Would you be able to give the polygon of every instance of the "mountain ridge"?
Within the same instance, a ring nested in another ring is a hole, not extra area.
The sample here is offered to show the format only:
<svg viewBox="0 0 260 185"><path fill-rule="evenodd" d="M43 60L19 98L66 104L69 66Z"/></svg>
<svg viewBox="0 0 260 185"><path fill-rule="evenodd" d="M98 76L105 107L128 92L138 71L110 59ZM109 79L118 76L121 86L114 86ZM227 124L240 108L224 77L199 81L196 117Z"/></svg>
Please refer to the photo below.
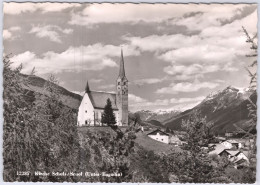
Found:
<svg viewBox="0 0 260 185"><path fill-rule="evenodd" d="M227 131L233 131L236 129L234 125L238 125L246 128L247 123L249 119L248 116L249 112L247 109L247 104L249 104L248 97L256 103L257 96L256 92L248 90L248 89L242 92L238 89L229 85L228 87L221 91L214 92L210 94L200 103L192 109L187 110L172 118L163 123L166 126L172 129L181 130L181 124L182 120L188 119L189 115L194 111L200 111L202 115L207 117L207 121L214 123L213 131L221 135Z"/></svg>

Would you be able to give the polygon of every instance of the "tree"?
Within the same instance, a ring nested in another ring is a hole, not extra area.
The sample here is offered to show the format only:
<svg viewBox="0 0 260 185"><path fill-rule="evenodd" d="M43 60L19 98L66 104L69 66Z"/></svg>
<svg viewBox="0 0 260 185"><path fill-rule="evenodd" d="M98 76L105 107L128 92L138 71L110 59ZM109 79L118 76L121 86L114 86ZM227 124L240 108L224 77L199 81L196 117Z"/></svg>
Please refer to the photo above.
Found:
<svg viewBox="0 0 260 185"><path fill-rule="evenodd" d="M4 69L3 73L4 81L3 85L4 87L3 97L4 101L4 123L3 127L4 133L3 141L4 177L4 181L65 181L72 181L72 177L54 177L34 176L34 172L38 170L47 172L56 171L73 171L77 166L73 161L77 160L78 147L76 123L76 118L71 109L63 105L60 100L58 91L55 85L55 77L51 76L45 86L43 92L39 93L33 91L30 87L30 79L31 75L21 75L22 65L13 71L10 66L9 56L5 56L3 61L4 65ZM20 171L30 172L30 175L20 176L16 174Z"/></svg>
<svg viewBox="0 0 260 185"><path fill-rule="evenodd" d="M256 151L256 138L257 134L256 134L257 114L257 104L250 98L252 97L248 97L249 102L247 106L249 112L248 117L251 119L248 123L248 128L246 129L242 128L237 125L233 125L237 128L238 132L244 135L243 137L248 137L249 141L253 140L253 144L251 145L250 146L250 153L249 160L253 162L255 157ZM250 77L250 79L249 88L255 93L256 93L257 81L257 58L256 60L258 46L255 40L257 37L257 32L252 38L247 31L243 26L242 28L247 39L246 42L250 44L251 45L250 49L254 52L245 56L254 58L253 62L249 65L246 69Z"/></svg>
<svg viewBox="0 0 260 185"><path fill-rule="evenodd" d="M190 183L214 183L212 182L218 183L229 182L231 181L224 176L224 169L216 167L212 162L209 157L207 153L203 148L203 146L207 145L211 138L208 133L208 129L210 124L206 122L206 118L201 116L201 114L195 111L187 120L183 120L182 124L182 128L184 129L186 133L184 137L187 144L183 149L185 150L178 153L174 153L166 157L166 165L170 173L172 173L176 175L178 182L185 183L189 182Z"/></svg>
<svg viewBox="0 0 260 185"><path fill-rule="evenodd" d="M108 97L107 102L107 103L104 109L104 111L102 115L101 122L103 124L111 125L115 125L116 124L116 120L112 107L111 101Z"/></svg>
<svg viewBox="0 0 260 185"><path fill-rule="evenodd" d="M237 125L235 125L238 131L239 132L249 139L249 156L248 156L250 164L249 167L244 167L243 170L242 183L255 183L256 179L256 152L257 148L256 144L257 132L256 134L257 116L257 107L256 100L251 99L252 95L251 97L248 97L249 104L248 102L247 107L247 108L249 112L248 117L250 118L247 129L242 128ZM253 57L254 59L253 61L246 69L250 77L250 80L249 87L256 95L257 96L256 90L257 86L257 51L258 48L257 41L254 40L257 38L257 32L252 38L247 31L243 26L242 28L247 39L246 42L250 44L251 45L250 49L254 52L245 56L249 57ZM251 140L253 140L253 142L251 145Z"/></svg>
<svg viewBox="0 0 260 185"><path fill-rule="evenodd" d="M129 113L128 117L130 124L132 122L133 127L134 126L143 124L142 123L142 121L139 113Z"/></svg>

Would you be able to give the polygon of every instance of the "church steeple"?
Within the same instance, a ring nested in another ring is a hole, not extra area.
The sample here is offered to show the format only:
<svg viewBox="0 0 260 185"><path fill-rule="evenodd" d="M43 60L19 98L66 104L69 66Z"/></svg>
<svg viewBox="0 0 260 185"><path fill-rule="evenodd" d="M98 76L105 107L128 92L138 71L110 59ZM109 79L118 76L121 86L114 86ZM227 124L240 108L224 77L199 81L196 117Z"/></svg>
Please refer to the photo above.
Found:
<svg viewBox="0 0 260 185"><path fill-rule="evenodd" d="M88 80L85 88L85 92L88 93L90 92L90 90L88 82Z"/></svg>
<svg viewBox="0 0 260 185"><path fill-rule="evenodd" d="M119 75L116 82L116 103L118 110L118 120L119 124L124 126L127 125L128 125L128 81L125 75L125 74L123 51L121 47L121 55L120 66Z"/></svg>
<svg viewBox="0 0 260 185"><path fill-rule="evenodd" d="M121 47L121 56L120 65L119 76L120 78L124 78L125 76L124 60L123 55L123 51Z"/></svg>

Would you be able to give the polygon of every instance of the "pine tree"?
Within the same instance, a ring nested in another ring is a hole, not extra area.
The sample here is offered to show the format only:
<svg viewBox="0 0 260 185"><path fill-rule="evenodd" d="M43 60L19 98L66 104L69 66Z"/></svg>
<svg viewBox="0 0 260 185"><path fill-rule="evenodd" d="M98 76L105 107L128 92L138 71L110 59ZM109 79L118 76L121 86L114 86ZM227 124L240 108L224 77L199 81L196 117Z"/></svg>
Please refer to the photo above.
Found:
<svg viewBox="0 0 260 185"><path fill-rule="evenodd" d="M104 109L104 111L102 115L101 123L104 124L110 125L114 125L116 124L116 120L112 107L111 101L108 97L107 102L107 103Z"/></svg>

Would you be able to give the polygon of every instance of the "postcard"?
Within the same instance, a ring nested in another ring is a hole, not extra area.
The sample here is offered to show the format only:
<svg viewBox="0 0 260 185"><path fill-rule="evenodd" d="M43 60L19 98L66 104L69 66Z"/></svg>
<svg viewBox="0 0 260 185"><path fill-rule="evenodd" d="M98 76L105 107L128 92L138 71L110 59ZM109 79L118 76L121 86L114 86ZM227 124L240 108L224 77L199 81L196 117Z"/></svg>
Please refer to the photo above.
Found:
<svg viewBox="0 0 260 185"><path fill-rule="evenodd" d="M3 2L3 9L3 112L3 178L5 182L56 182L171 183L256 183L256 173L257 73L257 4L241 3L232 4L194 3L179 4L175 3L80 3L50 2Z"/></svg>

